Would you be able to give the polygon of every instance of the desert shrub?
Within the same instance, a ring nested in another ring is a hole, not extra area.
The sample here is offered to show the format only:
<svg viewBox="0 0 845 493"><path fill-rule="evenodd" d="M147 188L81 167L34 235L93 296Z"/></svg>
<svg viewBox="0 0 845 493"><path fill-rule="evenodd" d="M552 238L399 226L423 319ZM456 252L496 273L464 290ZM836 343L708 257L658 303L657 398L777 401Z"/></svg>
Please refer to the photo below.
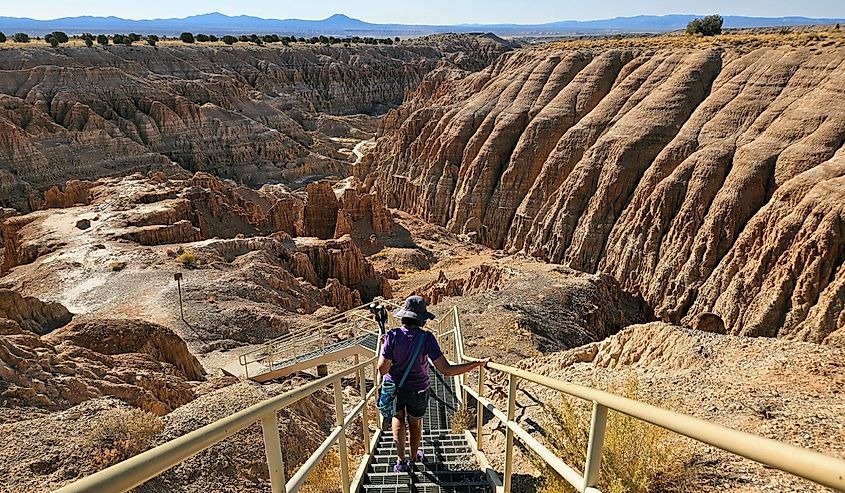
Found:
<svg viewBox="0 0 845 493"><path fill-rule="evenodd" d="M606 493L644 493L663 490L670 485L678 486L684 484L690 473L688 466L693 454L684 439L669 431L612 410L609 411L601 466L601 477L598 489ZM551 407L543 423L549 448L568 464L579 467L585 464L592 408L590 404L577 399L564 397L557 405ZM569 493L575 491L569 483L543 462L536 458L537 467L542 469L544 481L539 493ZM631 399L645 401L636 378L629 377L620 390L615 392ZM670 402L650 402L661 407L676 407Z"/></svg>
<svg viewBox="0 0 845 493"><path fill-rule="evenodd" d="M722 33L723 19L720 15L711 15L700 19L698 18L692 20L688 25L686 31L687 34L700 34L706 36L714 36Z"/></svg>
<svg viewBox="0 0 845 493"><path fill-rule="evenodd" d="M59 42L57 38L56 38L50 34L49 34L45 36L45 41L49 43L54 48L59 46Z"/></svg>
<svg viewBox="0 0 845 493"><path fill-rule="evenodd" d="M146 36L147 44L154 47L159 40L159 36L152 34Z"/></svg>
<svg viewBox="0 0 845 493"><path fill-rule="evenodd" d="M134 41L134 38L128 35L118 34L114 34L112 37L112 43L116 45L121 44L131 46Z"/></svg>
<svg viewBox="0 0 845 493"><path fill-rule="evenodd" d="M7 40L6 35L2 32L0 32L0 43L5 43Z"/></svg>
<svg viewBox="0 0 845 493"><path fill-rule="evenodd" d="M219 40L217 36L213 35L209 35L208 38L209 41L212 42L218 42Z"/></svg>
<svg viewBox="0 0 845 493"><path fill-rule="evenodd" d="M107 36L103 34L99 34L96 39L98 44L105 46L109 44L109 41Z"/></svg>
<svg viewBox="0 0 845 493"><path fill-rule="evenodd" d="M181 263L184 267L191 268L195 267L197 262L197 258L194 252L190 251L185 251L176 258L177 262Z"/></svg>
<svg viewBox="0 0 845 493"><path fill-rule="evenodd" d="M475 414L466 407L458 408L453 415L451 421L451 432L457 434L463 434L465 430L471 428L475 423Z"/></svg>
<svg viewBox="0 0 845 493"><path fill-rule="evenodd" d="M102 469L120 462L147 450L154 444L155 439L164 428L164 424L157 416L139 409L119 410L101 420L92 423L90 439L94 449L91 456L95 465Z"/></svg>
<svg viewBox="0 0 845 493"><path fill-rule="evenodd" d="M87 47L89 47L93 46L94 40L94 36L90 33L83 33L80 37Z"/></svg>
<svg viewBox="0 0 845 493"><path fill-rule="evenodd" d="M200 33L195 36L195 41L198 42L208 42L210 37L204 34Z"/></svg>
<svg viewBox="0 0 845 493"><path fill-rule="evenodd" d="M70 40L69 39L66 33L59 31L55 31L50 34L51 37L56 39L59 43L66 43Z"/></svg>
<svg viewBox="0 0 845 493"><path fill-rule="evenodd" d="M15 33L12 37L13 41L20 43L26 43L30 42L30 38L28 34L24 33Z"/></svg>
<svg viewBox="0 0 845 493"><path fill-rule="evenodd" d="M228 45L233 45L237 40L237 38L233 36L229 35L225 35L222 39L223 42Z"/></svg>
<svg viewBox="0 0 845 493"><path fill-rule="evenodd" d="M192 33L188 32L184 32L180 34L180 40L185 43L190 44L194 43L195 39Z"/></svg>
<svg viewBox="0 0 845 493"><path fill-rule="evenodd" d="M314 469L305 482L299 491L305 493L339 493L341 489L338 478L340 473L340 456L337 451L331 450L320 462Z"/></svg>

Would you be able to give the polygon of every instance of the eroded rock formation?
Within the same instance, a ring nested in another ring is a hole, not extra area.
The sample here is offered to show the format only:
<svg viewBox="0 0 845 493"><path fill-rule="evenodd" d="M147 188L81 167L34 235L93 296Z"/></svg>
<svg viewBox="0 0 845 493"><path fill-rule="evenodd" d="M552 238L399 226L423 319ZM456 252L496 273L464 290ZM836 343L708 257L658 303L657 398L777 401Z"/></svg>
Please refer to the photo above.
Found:
<svg viewBox="0 0 845 493"><path fill-rule="evenodd" d="M38 334L46 334L69 323L72 319L72 315L67 308L56 302L45 302L33 297L25 297L14 291L7 289L0 289L0 318L11 321L28 331Z"/></svg>
<svg viewBox="0 0 845 493"><path fill-rule="evenodd" d="M27 212L40 207L40 192L71 179L94 179L108 175L172 168L174 163L191 171L204 171L252 185L309 175L330 175L349 166L324 134L310 130L318 112L337 114L378 113L401 103L405 92L417 86L424 75L440 64L475 71L511 47L505 41L483 36L444 36L427 41L409 42L394 46L357 46L348 48L312 46L250 48L210 46L116 46L54 50L32 47L8 49L0 53L0 137L0 203ZM52 190L50 198L66 202Z"/></svg>
<svg viewBox="0 0 845 493"><path fill-rule="evenodd" d="M20 326L15 320L3 319L4 334L0 339L0 397L4 407L34 407L50 410L65 409L84 401L101 396L113 396L129 404L160 416L194 399L194 393L188 381L203 379L204 370L188 350L185 342L166 327L138 320L98 320L71 324L42 337Z"/></svg>
<svg viewBox="0 0 845 493"><path fill-rule="evenodd" d="M641 50L634 49L524 50L507 54L484 70L471 74L431 73L408 102L388 116L370 162L356 169L369 190L377 190L391 207L401 208L490 246L529 254L589 272L610 272L628 292L640 294L664 320L689 322L705 311L721 317L729 333L790 337L821 342L845 326L845 247L842 242L845 117L841 79L845 76L845 48L764 47L748 53L705 49Z"/></svg>

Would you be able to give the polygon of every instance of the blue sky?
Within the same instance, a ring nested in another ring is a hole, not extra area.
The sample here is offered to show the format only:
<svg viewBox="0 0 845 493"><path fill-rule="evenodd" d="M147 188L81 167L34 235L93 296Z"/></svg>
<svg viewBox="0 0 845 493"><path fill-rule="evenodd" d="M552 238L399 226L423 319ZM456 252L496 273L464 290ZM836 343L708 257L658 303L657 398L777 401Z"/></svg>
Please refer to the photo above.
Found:
<svg viewBox="0 0 845 493"><path fill-rule="evenodd" d="M700 1L678 0L671 1L653 0L434 0L415 1L389 0L237 0L152 0L132 1L108 0L87 0L75 2L64 0L37 0L28 2L4 0L0 15L44 19L78 15L115 16L134 19L180 17L216 11L229 15L251 15L269 18L321 19L340 12L369 22L386 23L390 22L414 24L499 23L536 23L572 19L596 19L643 14L692 13L697 14L719 13L723 15L834 17L845 18L845 0L720 0Z"/></svg>

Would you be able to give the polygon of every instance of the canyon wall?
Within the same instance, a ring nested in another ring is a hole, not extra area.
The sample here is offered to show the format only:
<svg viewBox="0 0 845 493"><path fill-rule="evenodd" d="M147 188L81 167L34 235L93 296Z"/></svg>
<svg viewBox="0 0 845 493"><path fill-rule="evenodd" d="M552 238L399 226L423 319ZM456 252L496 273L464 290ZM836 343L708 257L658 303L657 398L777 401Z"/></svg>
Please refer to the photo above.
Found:
<svg viewBox="0 0 845 493"><path fill-rule="evenodd" d="M526 253L587 272L610 272L626 290L642 296L663 320L688 323L703 313L716 313L730 333L790 337L820 342L840 340L845 321L845 229L845 84L845 49L838 47L783 47L762 47L745 53L731 49L581 49L541 48L507 53L481 72L466 74L444 70L431 73L404 105L386 116L376 150L356 171L368 189L379 191L388 206L400 208L492 247Z"/></svg>
<svg viewBox="0 0 845 493"><path fill-rule="evenodd" d="M327 46L260 47L194 46L130 46L39 48L29 47L0 50L0 203L26 212L40 207L40 192L71 179L92 179L102 176L171 168L171 161L191 171L203 171L251 185L312 175L345 174L346 157L337 152L328 136L310 129L319 128L319 114L379 113L402 102L405 92L417 86L426 73L438 66L449 66L461 71L479 69L511 47L497 38L471 35L439 37L392 46L331 47Z"/></svg>

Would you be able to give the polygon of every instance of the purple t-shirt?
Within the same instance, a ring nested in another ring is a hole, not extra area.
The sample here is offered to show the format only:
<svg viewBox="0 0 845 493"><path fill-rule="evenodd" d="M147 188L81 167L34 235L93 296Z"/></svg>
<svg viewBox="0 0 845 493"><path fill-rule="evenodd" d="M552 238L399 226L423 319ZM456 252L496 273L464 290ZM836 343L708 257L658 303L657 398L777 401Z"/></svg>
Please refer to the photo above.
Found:
<svg viewBox="0 0 845 493"><path fill-rule="evenodd" d="M413 365L402 389L413 391L426 390L429 386L429 374L427 364L427 359L434 361L441 357L443 353L436 338L432 333L416 327L406 328L405 326L388 331L384 338L384 342L381 356L392 361L392 365L385 379L389 380L398 385L409 363ZM419 337L426 337L416 361L410 362Z"/></svg>

